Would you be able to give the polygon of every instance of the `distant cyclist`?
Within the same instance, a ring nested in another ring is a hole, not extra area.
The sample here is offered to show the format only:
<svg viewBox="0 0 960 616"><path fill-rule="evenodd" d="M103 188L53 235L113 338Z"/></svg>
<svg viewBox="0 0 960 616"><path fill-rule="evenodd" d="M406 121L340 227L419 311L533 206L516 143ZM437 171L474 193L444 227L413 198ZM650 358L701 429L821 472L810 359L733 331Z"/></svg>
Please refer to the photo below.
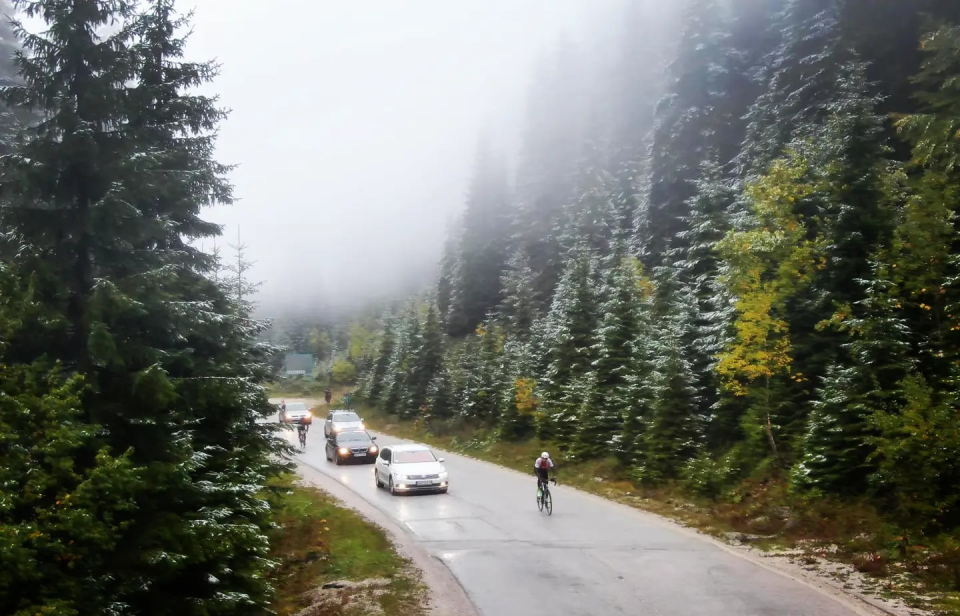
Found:
<svg viewBox="0 0 960 616"><path fill-rule="evenodd" d="M549 479L548 476L552 472L554 482L556 482L556 468L548 452L544 452L536 459L534 467L538 480L538 490L541 485L546 485Z"/></svg>
<svg viewBox="0 0 960 616"><path fill-rule="evenodd" d="M299 418L297 428L299 443L300 441L301 448L304 448L306 444L306 435L309 430L310 424L306 422L306 418Z"/></svg>

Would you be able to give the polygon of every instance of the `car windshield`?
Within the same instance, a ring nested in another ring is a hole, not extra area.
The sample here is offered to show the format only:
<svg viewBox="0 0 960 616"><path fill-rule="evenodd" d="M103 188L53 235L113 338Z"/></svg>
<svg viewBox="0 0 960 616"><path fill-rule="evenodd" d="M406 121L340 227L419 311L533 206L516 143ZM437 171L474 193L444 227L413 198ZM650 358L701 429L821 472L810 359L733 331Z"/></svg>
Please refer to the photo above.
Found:
<svg viewBox="0 0 960 616"><path fill-rule="evenodd" d="M368 441L370 440L368 435L364 432L356 431L358 432L345 432L341 433L338 437L338 441L341 442Z"/></svg>
<svg viewBox="0 0 960 616"><path fill-rule="evenodd" d="M432 462L436 461L434 454L428 450L420 450L418 451L398 451L394 453L394 462L399 464Z"/></svg>
<svg viewBox="0 0 960 616"><path fill-rule="evenodd" d="M359 422L360 420L359 416L354 413L344 413L340 414L334 415L333 420L335 422Z"/></svg>
<svg viewBox="0 0 960 616"><path fill-rule="evenodd" d="M306 404L301 403L286 403L286 410L289 412L302 412L307 410Z"/></svg>

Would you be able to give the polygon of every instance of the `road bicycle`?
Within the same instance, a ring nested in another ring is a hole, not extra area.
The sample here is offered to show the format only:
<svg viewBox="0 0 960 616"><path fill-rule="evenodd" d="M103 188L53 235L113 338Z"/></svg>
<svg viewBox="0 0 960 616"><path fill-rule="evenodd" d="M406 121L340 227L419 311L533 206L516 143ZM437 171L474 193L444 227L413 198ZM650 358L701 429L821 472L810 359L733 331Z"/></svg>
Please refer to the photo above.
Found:
<svg viewBox="0 0 960 616"><path fill-rule="evenodd" d="M302 425L298 427L298 436L301 450L305 450L307 434L308 427Z"/></svg>
<svg viewBox="0 0 960 616"><path fill-rule="evenodd" d="M549 481L538 483L537 499L538 509L542 512L545 508L548 515L552 515L553 506L552 505L552 496L549 489ZM556 478L553 478L552 481L554 485L558 484Z"/></svg>

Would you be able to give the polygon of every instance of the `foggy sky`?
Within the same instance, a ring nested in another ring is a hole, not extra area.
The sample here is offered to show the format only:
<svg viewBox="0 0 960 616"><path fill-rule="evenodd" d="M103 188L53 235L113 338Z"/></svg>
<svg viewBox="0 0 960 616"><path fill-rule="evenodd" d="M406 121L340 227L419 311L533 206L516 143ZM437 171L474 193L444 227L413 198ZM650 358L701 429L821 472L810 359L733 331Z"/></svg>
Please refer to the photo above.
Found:
<svg viewBox="0 0 960 616"><path fill-rule="evenodd" d="M325 304L350 304L428 279L439 257L447 225L461 208L479 132L490 128L501 141L513 140L536 57L564 34L575 38L586 10L597 6L580 0L279 0L269 3L246 0L203 0L195 3L194 33L187 48L190 59L218 58L223 72L210 89L232 113L220 132L218 160L240 166L231 174L240 202L208 212L207 217L225 225L225 241L236 242L237 227L256 264L252 277L265 282L259 300L265 313L322 309Z"/></svg>

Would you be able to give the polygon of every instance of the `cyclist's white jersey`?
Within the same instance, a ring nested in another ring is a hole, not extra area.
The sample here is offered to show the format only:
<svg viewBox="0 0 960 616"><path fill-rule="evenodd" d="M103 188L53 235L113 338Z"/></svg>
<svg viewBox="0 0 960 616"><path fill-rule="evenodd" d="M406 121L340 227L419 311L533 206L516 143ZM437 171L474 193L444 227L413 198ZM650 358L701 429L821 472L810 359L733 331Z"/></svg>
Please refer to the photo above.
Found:
<svg viewBox="0 0 960 616"><path fill-rule="evenodd" d="M545 459L541 457L536 459L535 466L536 469L545 468L543 469L553 468L554 466L552 459Z"/></svg>

